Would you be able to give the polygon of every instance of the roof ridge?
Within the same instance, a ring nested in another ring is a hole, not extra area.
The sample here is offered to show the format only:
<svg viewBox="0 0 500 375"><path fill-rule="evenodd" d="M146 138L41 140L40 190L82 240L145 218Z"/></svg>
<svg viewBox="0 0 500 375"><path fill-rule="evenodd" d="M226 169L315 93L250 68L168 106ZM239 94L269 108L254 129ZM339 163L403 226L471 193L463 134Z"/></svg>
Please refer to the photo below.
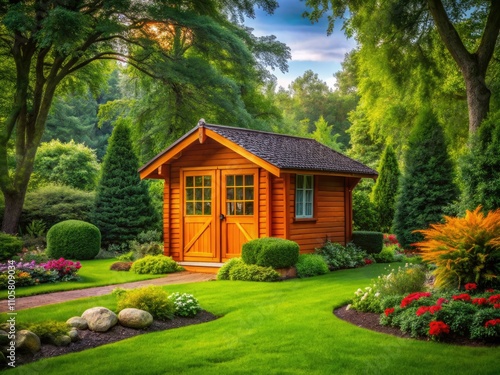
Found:
<svg viewBox="0 0 500 375"><path fill-rule="evenodd" d="M212 126L221 128L232 129L240 130L249 132L253 132L257 133L274 135L292 138L294 138L313 141L318 143L321 144L321 143L312 138L310 138L298 136L288 134L271 132L271 131L258 130L254 129L242 128L234 126L221 125L217 124L211 124L205 123L205 126Z"/></svg>

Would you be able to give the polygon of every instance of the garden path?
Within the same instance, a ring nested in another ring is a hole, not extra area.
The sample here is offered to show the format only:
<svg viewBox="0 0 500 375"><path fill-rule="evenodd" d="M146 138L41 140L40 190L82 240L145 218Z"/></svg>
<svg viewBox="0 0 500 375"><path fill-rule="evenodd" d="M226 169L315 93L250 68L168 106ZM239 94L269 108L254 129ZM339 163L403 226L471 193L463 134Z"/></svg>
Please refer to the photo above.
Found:
<svg viewBox="0 0 500 375"><path fill-rule="evenodd" d="M206 281L215 280L215 274L196 273L185 271L171 274L165 277L155 279L133 282L83 289L59 292L16 298L15 307L16 311L45 305L54 304L71 300L108 294L114 289L118 287L128 289L151 285L160 285L179 284ZM8 308L7 299L0 302L0 313L8 312Z"/></svg>

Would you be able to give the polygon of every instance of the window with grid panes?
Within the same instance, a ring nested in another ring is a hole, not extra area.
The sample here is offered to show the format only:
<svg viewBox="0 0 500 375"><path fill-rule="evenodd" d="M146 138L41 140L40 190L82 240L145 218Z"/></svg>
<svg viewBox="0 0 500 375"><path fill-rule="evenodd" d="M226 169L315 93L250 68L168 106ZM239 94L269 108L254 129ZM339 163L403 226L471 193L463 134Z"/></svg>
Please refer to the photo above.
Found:
<svg viewBox="0 0 500 375"><path fill-rule="evenodd" d="M226 178L226 199L227 209L226 215L254 215L254 175L228 175Z"/></svg>
<svg viewBox="0 0 500 375"><path fill-rule="evenodd" d="M314 185L314 176L310 175L296 175L296 190L295 213L295 218L312 218L313 216Z"/></svg>
<svg viewBox="0 0 500 375"><path fill-rule="evenodd" d="M212 191L211 176L186 176L185 187L185 211L186 215L197 215L210 216L212 212L211 202L212 198Z"/></svg>

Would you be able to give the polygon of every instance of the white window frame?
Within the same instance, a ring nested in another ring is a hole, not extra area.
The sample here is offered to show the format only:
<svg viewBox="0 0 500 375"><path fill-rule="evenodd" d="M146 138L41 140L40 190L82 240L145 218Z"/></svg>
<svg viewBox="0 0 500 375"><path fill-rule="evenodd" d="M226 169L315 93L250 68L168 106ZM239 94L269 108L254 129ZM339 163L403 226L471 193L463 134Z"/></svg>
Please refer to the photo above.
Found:
<svg viewBox="0 0 500 375"><path fill-rule="evenodd" d="M295 195L295 217L299 219L304 218L314 218L314 175L302 175L296 174ZM306 187L308 179L310 182L309 187ZM302 183L300 187L299 184L300 180Z"/></svg>

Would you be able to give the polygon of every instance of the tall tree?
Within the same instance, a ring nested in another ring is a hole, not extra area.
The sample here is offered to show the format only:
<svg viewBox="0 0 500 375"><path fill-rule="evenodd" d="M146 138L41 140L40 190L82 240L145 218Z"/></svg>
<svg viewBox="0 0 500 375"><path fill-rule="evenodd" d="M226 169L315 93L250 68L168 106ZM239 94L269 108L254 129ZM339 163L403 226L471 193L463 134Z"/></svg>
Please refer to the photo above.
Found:
<svg viewBox="0 0 500 375"><path fill-rule="evenodd" d="M158 218L152 205L146 182L141 180L137 172L139 164L130 136L130 130L125 121L120 121L116 125L110 138L106 154L103 161L101 177L97 189L93 219L94 224L101 230L102 244L106 247L112 244L121 244L135 238L140 232L155 229L158 225Z"/></svg>
<svg viewBox="0 0 500 375"><path fill-rule="evenodd" d="M447 206L458 198L458 191L453 178L453 165L449 157L443 131L436 117L430 109L425 109L418 117L415 127L410 134L407 151L405 157L405 166L401 182L401 190L397 200L394 224L394 229L400 243L405 248L422 239L421 235L412 232L418 229L425 229L432 223L441 222Z"/></svg>
<svg viewBox="0 0 500 375"><path fill-rule="evenodd" d="M287 55L276 56L276 51L289 51L270 37L255 38L249 30L230 22L230 18L242 20L244 15L254 17L254 6L259 6L271 13L277 6L276 0L253 0L249 1L231 0L221 2L217 0L169 1L156 0L141 2L105 0L101 1L80 0L65 2L50 0L35 0L30 2L1 1L0 6L0 54L2 58L2 68L7 67L15 72L15 79L5 81L2 75L2 86L11 94L8 101L0 100L0 128L0 187L5 199L5 213L2 224L2 230L9 233L15 233L20 216L37 149L43 135L50 108L57 89L71 77L78 77L86 82L93 82L103 74L98 62L113 59L125 61L143 73L168 83L176 64L156 64L171 46L167 31L172 27L183 32L184 37L189 43L184 47L202 51L209 61L218 60L220 65L235 66L247 66L250 60L257 66L267 63L284 69ZM16 163L13 171L8 169L7 156L11 140L15 140ZM183 69L177 74L187 75L193 72L189 69Z"/></svg>
<svg viewBox="0 0 500 375"><path fill-rule="evenodd" d="M381 159L380 164L378 169L379 175L373 189L371 198L378 216L378 220L379 230L386 233L390 232L394 218L396 200L399 184L400 172L396 155L391 145L387 145Z"/></svg>
<svg viewBox="0 0 500 375"><path fill-rule="evenodd" d="M442 42L459 67L466 89L469 118L469 133L475 132L488 114L491 92L486 82L486 75L494 53L500 29L500 2L496 0L480 1L402 0L390 0L381 2L376 0L357 2L342 0L307 0L306 5L312 7L312 11L304 13L313 21L317 21L328 11L329 24L328 33L332 32L335 19L347 16L344 26L349 35L354 35L362 45L368 43L377 48L387 44L394 44L402 48L406 45L414 45L418 48L418 43L436 28ZM375 25L370 19L377 22L375 27L365 28L366 24Z"/></svg>

